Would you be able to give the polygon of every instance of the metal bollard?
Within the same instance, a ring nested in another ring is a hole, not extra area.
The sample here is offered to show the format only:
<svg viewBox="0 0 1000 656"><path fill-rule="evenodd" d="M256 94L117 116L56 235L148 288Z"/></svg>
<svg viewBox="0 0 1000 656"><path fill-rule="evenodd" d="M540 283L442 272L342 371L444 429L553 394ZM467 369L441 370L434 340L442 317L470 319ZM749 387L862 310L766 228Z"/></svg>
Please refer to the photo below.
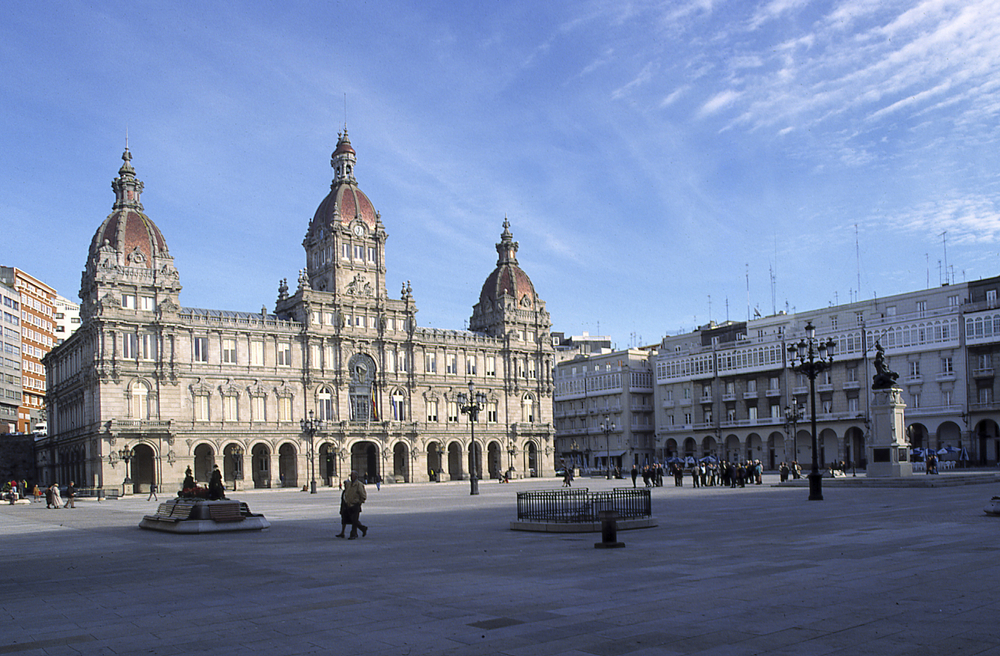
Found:
<svg viewBox="0 0 1000 656"><path fill-rule="evenodd" d="M623 548L626 544L617 541L617 527L616 523L618 515L617 511L611 510L601 510L599 516L602 527L602 542L595 543L595 548Z"/></svg>

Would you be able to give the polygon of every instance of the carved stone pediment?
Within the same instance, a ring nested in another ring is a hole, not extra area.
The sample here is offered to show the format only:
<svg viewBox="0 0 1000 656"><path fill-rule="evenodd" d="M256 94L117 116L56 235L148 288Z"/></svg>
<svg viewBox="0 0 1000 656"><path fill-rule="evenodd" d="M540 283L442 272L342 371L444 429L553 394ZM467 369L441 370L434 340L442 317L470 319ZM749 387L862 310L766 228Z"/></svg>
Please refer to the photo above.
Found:
<svg viewBox="0 0 1000 656"><path fill-rule="evenodd" d="M203 378L199 378L197 382L190 385L189 387L193 395L210 395L212 391L212 386L206 382Z"/></svg>

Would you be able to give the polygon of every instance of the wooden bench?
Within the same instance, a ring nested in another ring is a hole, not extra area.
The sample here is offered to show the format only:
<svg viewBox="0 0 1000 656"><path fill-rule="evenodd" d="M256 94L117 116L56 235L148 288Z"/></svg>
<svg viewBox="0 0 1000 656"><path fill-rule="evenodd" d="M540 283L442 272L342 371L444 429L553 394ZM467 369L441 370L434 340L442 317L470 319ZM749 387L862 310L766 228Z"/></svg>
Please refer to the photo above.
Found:
<svg viewBox="0 0 1000 656"><path fill-rule="evenodd" d="M195 506L195 501L191 499L174 499L160 504L155 514L144 516L147 520L174 523L189 519L192 511Z"/></svg>
<svg viewBox="0 0 1000 656"><path fill-rule="evenodd" d="M216 522L234 522L243 521L244 517L241 511L240 503L236 502L230 503L211 504L209 507L209 513L212 520Z"/></svg>

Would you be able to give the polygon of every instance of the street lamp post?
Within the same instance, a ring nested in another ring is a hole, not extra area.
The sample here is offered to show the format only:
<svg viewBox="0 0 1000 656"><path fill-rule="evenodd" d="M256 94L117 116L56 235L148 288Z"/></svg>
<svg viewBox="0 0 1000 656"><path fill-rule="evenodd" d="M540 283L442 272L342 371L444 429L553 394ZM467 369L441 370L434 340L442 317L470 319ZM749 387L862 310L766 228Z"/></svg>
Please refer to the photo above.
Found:
<svg viewBox="0 0 1000 656"><path fill-rule="evenodd" d="M799 405L797 399L793 395L791 406L786 405L784 410L786 434L791 434L793 454L797 445L797 423L803 419L804 407Z"/></svg>
<svg viewBox="0 0 1000 656"><path fill-rule="evenodd" d="M300 419L300 426L302 431L309 436L310 448L308 456L310 464L310 474L311 478L310 489L311 494L317 494L315 474L314 439L315 434L322 429L322 419L314 419L314 410L309 410L309 419Z"/></svg>
<svg viewBox="0 0 1000 656"><path fill-rule="evenodd" d="M469 415L471 437L469 451L470 495L478 495L478 474L475 459L475 451L476 447L474 431L475 424L478 420L479 411L485 407L486 401L486 395L482 392L476 392L474 382L470 380L468 384L469 394L461 393L456 394L461 413Z"/></svg>
<svg viewBox="0 0 1000 656"><path fill-rule="evenodd" d="M606 456L606 476L607 480L611 480L610 471L610 435L615 429L614 423L610 420L610 416L606 414L604 422L600 423L600 428L604 434L606 439L606 445L607 449Z"/></svg>
<svg viewBox="0 0 1000 656"><path fill-rule="evenodd" d="M230 450L230 453L233 458L234 493L237 490L238 480L242 480L243 476L242 467L242 458L244 454L244 449L239 445L233 445Z"/></svg>
<svg viewBox="0 0 1000 656"><path fill-rule="evenodd" d="M806 375L810 381L811 427L812 437L812 472L808 475L810 495L808 500L823 500L822 491L822 475L819 470L818 455L817 422L817 412L815 392L815 380L818 374L832 367L833 357L830 351L837 345L831 338L824 342L820 342L816 339L814 327L810 320L805 327L807 337L796 344L788 345L792 370Z"/></svg>
<svg viewBox="0 0 1000 656"><path fill-rule="evenodd" d="M134 449L126 445L122 449L117 452L118 458L125 463L125 477L123 483L123 494L127 493L127 486L132 483L130 476L129 463L134 457Z"/></svg>

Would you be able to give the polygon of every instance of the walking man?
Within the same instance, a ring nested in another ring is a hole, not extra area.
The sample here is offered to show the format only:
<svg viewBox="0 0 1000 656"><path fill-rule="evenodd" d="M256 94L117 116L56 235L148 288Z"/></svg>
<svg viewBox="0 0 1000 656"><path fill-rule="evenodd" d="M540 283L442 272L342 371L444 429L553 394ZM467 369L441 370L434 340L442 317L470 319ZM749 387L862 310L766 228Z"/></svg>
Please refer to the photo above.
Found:
<svg viewBox="0 0 1000 656"><path fill-rule="evenodd" d="M151 481L150 486L150 492L148 498L147 496L147 501L152 500L158 500L157 493L156 495L157 490L157 486L155 481Z"/></svg>
<svg viewBox="0 0 1000 656"><path fill-rule="evenodd" d="M368 528L360 523L360 516L362 505L366 500L367 497L364 485L359 479L357 471L351 471L350 480L344 494L344 499L349 507L349 522L352 527L350 535L348 539L357 539L357 533L360 528L362 537L366 536Z"/></svg>
<svg viewBox="0 0 1000 656"><path fill-rule="evenodd" d="M65 507L70 508L75 508L75 501L76 493L75 482L71 481L67 489L67 499Z"/></svg>

